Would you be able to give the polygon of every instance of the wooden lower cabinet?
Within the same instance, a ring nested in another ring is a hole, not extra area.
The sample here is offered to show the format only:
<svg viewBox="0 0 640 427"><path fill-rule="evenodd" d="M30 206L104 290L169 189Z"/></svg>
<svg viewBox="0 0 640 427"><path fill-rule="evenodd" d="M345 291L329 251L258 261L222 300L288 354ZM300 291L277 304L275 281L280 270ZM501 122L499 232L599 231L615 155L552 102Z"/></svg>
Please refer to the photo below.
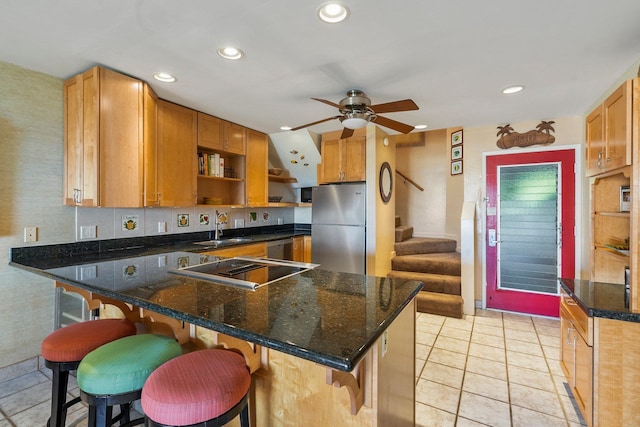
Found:
<svg viewBox="0 0 640 427"><path fill-rule="evenodd" d="M240 245L228 248L222 249L217 249L204 252L202 254L211 255L225 257L244 256L263 257L267 257L267 250L266 243L253 243L255 244Z"/></svg>
<svg viewBox="0 0 640 427"><path fill-rule="evenodd" d="M593 426L607 427L612 426L640 426L640 323L629 322L602 318L596 318L594 324L595 331L594 338L594 368L593 395L594 399L593 412Z"/></svg>
<svg viewBox="0 0 640 427"><path fill-rule="evenodd" d="M560 315L561 323L561 357L560 364L578 406L588 426L592 426L593 378L593 347L587 344L588 337L584 337L580 332L580 327L581 319L576 319L571 310L566 305L564 299L561 299ZM588 333L593 332L588 329Z"/></svg>
<svg viewBox="0 0 640 427"><path fill-rule="evenodd" d="M592 322L592 327L588 328L588 334L592 334L593 346L589 345L589 337L580 332L582 320L573 315L577 312L565 304L565 299L561 299L560 319L561 323L560 364L577 405L588 427L633 426L640 425L640 347L640 323L602 318L589 318Z"/></svg>

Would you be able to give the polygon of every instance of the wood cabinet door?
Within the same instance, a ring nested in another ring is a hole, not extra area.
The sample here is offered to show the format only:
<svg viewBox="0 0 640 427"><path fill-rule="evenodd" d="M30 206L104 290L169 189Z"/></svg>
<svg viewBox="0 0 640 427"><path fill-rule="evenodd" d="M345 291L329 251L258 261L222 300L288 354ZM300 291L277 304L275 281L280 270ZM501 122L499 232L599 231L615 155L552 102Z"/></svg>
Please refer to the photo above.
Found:
<svg viewBox="0 0 640 427"><path fill-rule="evenodd" d="M158 98L151 88L146 83L144 86L144 96L143 100L144 106L144 136L143 134L144 145L144 206L157 206L160 202L160 197L158 183L158 140L157 136L158 116Z"/></svg>
<svg viewBox="0 0 640 427"><path fill-rule="evenodd" d="M99 105L99 129L100 164L99 171L100 207L143 207L143 97L142 82L133 78L108 69L100 68Z"/></svg>
<svg viewBox="0 0 640 427"><path fill-rule="evenodd" d="M354 137L347 139L341 140L342 146L342 157L341 161L343 173L343 181L362 181L366 180L365 160L366 156L366 139L365 135L360 137Z"/></svg>
<svg viewBox="0 0 640 427"><path fill-rule="evenodd" d="M296 236L292 238L292 260L299 262L304 262L304 240L303 236Z"/></svg>
<svg viewBox="0 0 640 427"><path fill-rule="evenodd" d="M197 136L197 116L196 111L162 100L158 100L158 180L161 206L192 206L196 204L197 158L196 154Z"/></svg>
<svg viewBox="0 0 640 427"><path fill-rule="evenodd" d="M321 151L322 161L320 165L321 177L320 183L340 182L341 180L340 145L340 140L330 140L321 142Z"/></svg>
<svg viewBox="0 0 640 427"><path fill-rule="evenodd" d="M224 145L224 150L231 153L243 155L245 154L245 127L230 122L224 121L223 125Z"/></svg>
<svg viewBox="0 0 640 427"><path fill-rule="evenodd" d="M600 105L592 112L586 118L586 175L591 176L598 174L602 171L601 168L605 159L605 150L603 126L604 122L602 106Z"/></svg>
<svg viewBox="0 0 640 427"><path fill-rule="evenodd" d="M574 335L575 351L575 357L574 364L575 374L573 388L572 390L577 403L588 426L592 425L593 379L593 348L587 345L584 340L577 331L573 331Z"/></svg>
<svg viewBox="0 0 640 427"><path fill-rule="evenodd" d="M606 170L610 170L631 164L631 152L632 122L631 118L632 110L631 102L632 98L631 92L632 88L632 81L628 80L608 97L603 104L604 128L604 138L606 146Z"/></svg>
<svg viewBox="0 0 640 427"><path fill-rule="evenodd" d="M197 135L198 141L196 145L214 150L224 150L223 127L223 120L213 116L198 112L197 117Z"/></svg>
<svg viewBox="0 0 640 427"><path fill-rule="evenodd" d="M82 75L69 78L64 84L64 185L64 204L71 206L79 204L79 192L82 187L83 159L83 135L82 120L83 112L82 103L83 99L82 82Z"/></svg>
<svg viewBox="0 0 640 427"><path fill-rule="evenodd" d="M569 384L571 387L573 383L574 363L574 354L573 337L572 333L573 329L572 324L567 314L561 305L560 312L560 318L561 322L560 331L561 334L560 339L560 364L562 369Z"/></svg>
<svg viewBox="0 0 640 427"><path fill-rule="evenodd" d="M245 184L246 206L266 206L268 199L268 183L267 179L268 171L268 144L267 135L256 131L247 129L246 134L246 139L247 151L245 159L246 164L245 171Z"/></svg>

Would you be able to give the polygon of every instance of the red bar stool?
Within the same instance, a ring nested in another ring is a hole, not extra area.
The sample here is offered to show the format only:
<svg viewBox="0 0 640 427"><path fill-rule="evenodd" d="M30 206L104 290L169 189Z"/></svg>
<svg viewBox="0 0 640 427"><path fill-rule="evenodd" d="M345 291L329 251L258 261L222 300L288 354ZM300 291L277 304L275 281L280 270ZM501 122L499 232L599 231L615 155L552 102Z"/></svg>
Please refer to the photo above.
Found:
<svg viewBox="0 0 640 427"><path fill-rule="evenodd" d="M197 351L182 355L167 362L154 371L146 381L142 391L141 403L145 416L145 426L150 427L186 426L193 427L216 427L225 425L239 414L242 427L249 427L248 408L248 394L251 382L251 376L242 355L229 350L215 349Z"/></svg>
<svg viewBox="0 0 640 427"><path fill-rule="evenodd" d="M53 374L52 383L51 414L46 426L55 427L65 427L67 409L80 401L79 397L66 402L69 372L76 370L82 358L90 352L105 344L118 339L136 334L136 326L127 319L100 319L71 325L57 330L48 335L41 344L41 353L45 361L45 366L52 370Z"/></svg>

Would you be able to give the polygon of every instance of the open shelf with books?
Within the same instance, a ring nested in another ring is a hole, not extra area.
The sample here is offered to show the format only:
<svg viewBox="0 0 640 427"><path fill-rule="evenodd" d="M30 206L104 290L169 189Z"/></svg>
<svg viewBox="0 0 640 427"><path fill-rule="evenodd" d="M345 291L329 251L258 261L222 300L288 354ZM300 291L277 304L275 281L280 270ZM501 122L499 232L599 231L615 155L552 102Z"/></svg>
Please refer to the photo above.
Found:
<svg viewBox="0 0 640 427"><path fill-rule="evenodd" d="M212 150L198 145L197 155L198 165L197 194L198 204L212 204L230 206L243 206L245 198L244 195L245 187L244 183L245 179L245 156L221 151Z"/></svg>

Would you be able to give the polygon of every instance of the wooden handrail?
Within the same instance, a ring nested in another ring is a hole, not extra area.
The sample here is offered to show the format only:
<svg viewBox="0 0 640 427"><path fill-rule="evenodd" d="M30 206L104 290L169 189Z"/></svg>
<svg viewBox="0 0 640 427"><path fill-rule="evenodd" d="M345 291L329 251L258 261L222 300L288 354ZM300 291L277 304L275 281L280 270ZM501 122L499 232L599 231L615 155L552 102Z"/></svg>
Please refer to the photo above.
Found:
<svg viewBox="0 0 640 427"><path fill-rule="evenodd" d="M424 191L424 188L422 187L414 181L398 170L396 170L396 173L400 175L404 180L404 182L408 182L407 181L413 185L421 191Z"/></svg>

